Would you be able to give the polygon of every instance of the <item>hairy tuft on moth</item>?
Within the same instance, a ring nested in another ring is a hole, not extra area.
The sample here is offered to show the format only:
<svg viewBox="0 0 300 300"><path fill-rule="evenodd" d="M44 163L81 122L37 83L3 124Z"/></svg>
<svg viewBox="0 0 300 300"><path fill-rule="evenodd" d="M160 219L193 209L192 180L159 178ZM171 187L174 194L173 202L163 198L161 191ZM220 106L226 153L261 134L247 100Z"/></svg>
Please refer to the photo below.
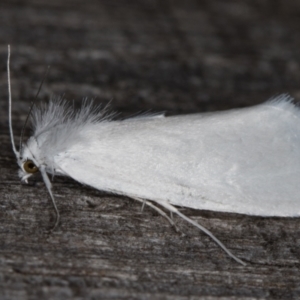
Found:
<svg viewBox="0 0 300 300"><path fill-rule="evenodd" d="M265 103L252 107L219 112L167 117L160 116L132 118L120 121L112 120L105 110L94 108L91 102L84 101L80 110L76 111L65 100L51 100L47 103L32 105L30 114L34 132L25 144L21 139L19 152L15 146L12 125L11 108L12 104L10 78L10 47L7 60L9 100L9 124L12 147L20 167L19 176L25 181L36 172L40 171L56 212L55 228L59 222L59 213L52 192L51 183L47 174L68 176L79 182L97 189L128 196L153 208L163 215L174 225L173 219L168 217L164 211L158 207L154 203L179 216L208 235L232 258L242 265L246 264L234 255L208 230L190 218L181 213L175 206L261 216L270 216L295 217L300 215L299 205L300 143L300 111L292 102L292 98L287 95L281 95Z"/></svg>

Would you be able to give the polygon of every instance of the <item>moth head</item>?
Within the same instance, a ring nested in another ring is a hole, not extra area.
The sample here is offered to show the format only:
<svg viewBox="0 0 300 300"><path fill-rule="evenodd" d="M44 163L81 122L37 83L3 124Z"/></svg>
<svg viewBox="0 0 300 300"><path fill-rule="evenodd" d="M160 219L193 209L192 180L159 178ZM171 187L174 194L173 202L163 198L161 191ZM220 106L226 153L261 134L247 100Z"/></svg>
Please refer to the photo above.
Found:
<svg viewBox="0 0 300 300"><path fill-rule="evenodd" d="M20 167L19 172L19 176L21 180L27 182L28 178L39 171L39 164L36 157L34 155L34 148L32 148L32 139L30 139L27 144L23 146L21 151L19 157L17 158L19 167Z"/></svg>
<svg viewBox="0 0 300 300"><path fill-rule="evenodd" d="M23 167L22 165L24 171L29 174L33 174L37 172L38 172L39 169L38 168L32 160L27 160L23 163Z"/></svg>
<svg viewBox="0 0 300 300"><path fill-rule="evenodd" d="M47 71L41 83L37 93L35 99L32 103L24 125L22 129L20 141L20 147L18 152L15 145L12 124L12 99L11 94L10 71L10 47L8 44L7 70L8 82L9 122L9 127L10 135L12 146L13 151L17 159L18 164L20 168L19 171L19 175L23 181L27 182L27 179L39 170L40 170L45 184L51 197L52 201L56 214L56 221L54 226L52 230L59 224L59 212L56 205L52 192L51 188L51 184L45 170L45 165L39 164L40 158L38 155L33 155L39 153L36 148L38 146L36 139L30 138L29 140L26 145L23 144L24 130L33 107L45 78L50 67L48 67ZM32 146L29 142L32 141Z"/></svg>

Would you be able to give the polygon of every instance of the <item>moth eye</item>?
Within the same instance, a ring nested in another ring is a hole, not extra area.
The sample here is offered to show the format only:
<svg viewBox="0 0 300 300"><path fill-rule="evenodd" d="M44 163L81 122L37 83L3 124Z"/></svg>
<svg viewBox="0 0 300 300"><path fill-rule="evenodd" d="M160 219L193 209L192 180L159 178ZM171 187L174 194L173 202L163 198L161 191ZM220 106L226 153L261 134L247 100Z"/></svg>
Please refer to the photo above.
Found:
<svg viewBox="0 0 300 300"><path fill-rule="evenodd" d="M24 170L28 173L36 173L38 171L38 167L32 162L34 161L28 160L24 162L23 166Z"/></svg>

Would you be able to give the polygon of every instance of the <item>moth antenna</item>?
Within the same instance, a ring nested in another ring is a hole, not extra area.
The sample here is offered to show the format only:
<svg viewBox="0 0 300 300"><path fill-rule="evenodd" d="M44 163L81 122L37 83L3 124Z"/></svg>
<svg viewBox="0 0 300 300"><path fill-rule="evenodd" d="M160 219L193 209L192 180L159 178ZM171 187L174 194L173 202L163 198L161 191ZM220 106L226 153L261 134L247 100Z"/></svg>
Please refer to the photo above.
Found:
<svg viewBox="0 0 300 300"><path fill-rule="evenodd" d="M19 157L19 153L16 149L14 139L12 124L12 102L11 89L10 70L10 45L8 45L8 51L7 66L8 84L8 88L9 106L9 126L11 142L13 150L13 151L18 159Z"/></svg>
<svg viewBox="0 0 300 300"><path fill-rule="evenodd" d="M227 253L227 255L234 259L237 262L244 266L246 266L246 263L240 259L235 256L218 238L214 236L212 232L211 232L207 229L201 225L186 216L180 212L175 207L168 203L164 202L163 202L159 204L161 205L172 212L176 213L179 216L185 220L199 229L207 235L218 245Z"/></svg>
<svg viewBox="0 0 300 300"><path fill-rule="evenodd" d="M21 153L23 141L24 136L25 128L27 124L32 111L33 107L36 102L41 89L44 82L48 74L50 67L49 65L46 70L38 89L38 90L34 99L32 102L28 113L24 124L22 128L20 140L20 145L19 149Z"/></svg>
<svg viewBox="0 0 300 300"><path fill-rule="evenodd" d="M52 203L56 213L56 219L55 223L53 227L50 231L53 231L58 225L60 220L60 216L59 211L56 205L56 203L54 197L52 193L52 186L50 181L48 177L46 172L45 167L43 164L40 168L40 171L42 175L44 182L49 193L52 201Z"/></svg>

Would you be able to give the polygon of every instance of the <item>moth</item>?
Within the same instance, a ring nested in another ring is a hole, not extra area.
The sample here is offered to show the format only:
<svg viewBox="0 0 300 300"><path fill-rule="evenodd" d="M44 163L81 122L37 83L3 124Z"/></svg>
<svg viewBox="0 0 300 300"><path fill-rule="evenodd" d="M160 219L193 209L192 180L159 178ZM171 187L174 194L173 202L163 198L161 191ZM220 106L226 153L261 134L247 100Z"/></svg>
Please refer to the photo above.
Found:
<svg viewBox="0 0 300 300"><path fill-rule="evenodd" d="M35 172L40 172L53 203L57 216L55 226L59 223L59 214L52 191L49 175L68 176L81 183L97 189L130 197L154 208L174 224L174 220L164 213L163 208L179 216L207 234L231 257L241 264L246 264L234 255L208 230L190 218L181 213L176 206L198 209L261 216L277 216L292 217L299 216L300 134L300 110L292 102L292 98L287 95L281 95L268 102L252 107L213 113L202 113L168 117L160 116L148 116L115 121L102 110L85 101L77 111L65 100L53 100L33 106L30 116L33 130L31 137L25 142L21 139L19 151L15 147L12 125L11 109L12 105L10 79L10 50L7 63L9 94L9 124L12 147L18 161L20 179L26 182Z"/></svg>

